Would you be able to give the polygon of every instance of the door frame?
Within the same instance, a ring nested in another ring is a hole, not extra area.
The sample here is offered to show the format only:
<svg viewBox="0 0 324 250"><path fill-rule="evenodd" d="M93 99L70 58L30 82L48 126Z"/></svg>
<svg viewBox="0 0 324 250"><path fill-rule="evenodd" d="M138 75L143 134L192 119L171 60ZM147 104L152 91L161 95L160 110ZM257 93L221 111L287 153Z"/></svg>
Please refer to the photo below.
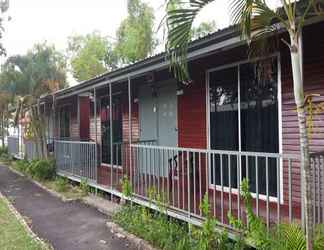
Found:
<svg viewBox="0 0 324 250"><path fill-rule="evenodd" d="M207 149L211 151L210 132L210 93L209 95L210 87L210 81L209 77L210 73L233 67L238 67L238 105L240 102L240 74L239 65L247 63L251 63L266 59L273 58L277 58L277 89L278 111L278 130L279 154L282 154L282 93L281 70L281 60L280 52L277 52L265 57L256 57L252 59L248 59L237 61L233 63L223 65L213 68L208 69L205 71L206 101L206 129ZM281 157L279 162L280 174L280 203L283 204L284 203L283 194L283 162ZM222 189L220 185L211 184L211 160L209 157L208 162L209 168L208 181L210 189L215 189L218 191L222 191ZM240 112L238 112L238 122L239 152L241 152L241 121ZM278 197L270 196L269 194L269 202L278 202ZM267 196L259 193L259 199L263 200L267 200ZM231 193L238 194L238 189L231 187ZM223 186L223 191L229 194L230 188ZM251 193L253 198L257 198L255 193ZM239 176L239 180L241 180L241 176Z"/></svg>

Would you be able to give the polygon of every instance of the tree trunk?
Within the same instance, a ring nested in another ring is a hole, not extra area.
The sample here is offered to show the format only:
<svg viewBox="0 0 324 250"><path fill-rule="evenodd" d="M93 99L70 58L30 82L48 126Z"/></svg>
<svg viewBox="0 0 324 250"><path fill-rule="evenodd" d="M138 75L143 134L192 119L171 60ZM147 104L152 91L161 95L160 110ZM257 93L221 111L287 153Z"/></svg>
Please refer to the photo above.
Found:
<svg viewBox="0 0 324 250"><path fill-rule="evenodd" d="M301 219L304 219L305 225L307 248L308 250L312 250L313 236L313 216L312 203L311 176L310 161L309 146L306 123L306 114L304 96L303 82L302 75L300 59L301 53L299 46L298 36L291 36L291 58L293 78L294 94L296 104L297 108L299 131L300 143L300 150L301 160L300 158L302 180L301 187L301 196L304 201L304 217Z"/></svg>
<svg viewBox="0 0 324 250"><path fill-rule="evenodd" d="M4 141L5 137L4 126L4 113L2 113L1 116L1 134L2 148L6 147L5 146L5 142Z"/></svg>

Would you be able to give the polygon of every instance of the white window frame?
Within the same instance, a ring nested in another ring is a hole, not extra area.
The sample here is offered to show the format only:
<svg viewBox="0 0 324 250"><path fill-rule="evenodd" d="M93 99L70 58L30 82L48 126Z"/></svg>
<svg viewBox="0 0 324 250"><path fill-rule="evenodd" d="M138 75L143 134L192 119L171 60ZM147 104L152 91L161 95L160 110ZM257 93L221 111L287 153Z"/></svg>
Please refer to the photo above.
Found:
<svg viewBox="0 0 324 250"><path fill-rule="evenodd" d="M282 91L281 72L281 68L280 53L275 53L266 57L258 57L251 59L243 60L232 63L209 69L205 71L206 89L206 117L207 139L207 149L211 151L210 130L211 132L210 125L210 78L209 80L210 73L218 71L229 68L237 67L238 77L238 127L239 149L238 151L241 152L241 129L240 94L240 65L248 63L253 63L262 60L270 58L277 58L277 89L278 111L278 124L279 154L282 154ZM283 204L284 203L283 194L283 163L281 157L279 162L280 176L280 203ZM210 189L215 189L218 191L222 191L222 187L211 183L211 171L210 166L209 168L208 181ZM238 188L230 188L226 186L223 186L223 191L227 193L238 194ZM269 202L278 202L278 197L273 196L269 196ZM267 200L267 196L259 193L258 197L262 200ZM257 198L256 193L251 193L253 198ZM210 158L209 159L209 166L211 165ZM239 178L241 179L241 175Z"/></svg>

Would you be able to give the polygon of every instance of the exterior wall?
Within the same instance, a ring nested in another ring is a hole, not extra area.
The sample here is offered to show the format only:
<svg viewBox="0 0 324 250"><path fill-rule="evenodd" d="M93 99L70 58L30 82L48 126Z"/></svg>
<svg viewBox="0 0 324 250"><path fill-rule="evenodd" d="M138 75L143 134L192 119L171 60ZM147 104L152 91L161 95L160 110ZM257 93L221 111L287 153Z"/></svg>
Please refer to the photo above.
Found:
<svg viewBox="0 0 324 250"><path fill-rule="evenodd" d="M304 76L304 87L306 95L313 94L320 94L322 97L314 97L313 100L314 103L324 102L324 52L324 38L318 30L323 30L324 24L321 23L310 26L304 28L303 33L303 62L304 68L303 72ZM299 133L295 102L293 95L293 85L289 50L286 48L281 49L282 89L282 141L283 153L290 154L299 154ZM310 141L310 150L313 152L323 151L324 147L324 110L319 114L314 116L313 123L314 126ZM300 166L298 161L292 163L292 184L293 202L300 202ZM283 174L284 176L284 194L285 200L287 200L288 194L288 167L285 165Z"/></svg>

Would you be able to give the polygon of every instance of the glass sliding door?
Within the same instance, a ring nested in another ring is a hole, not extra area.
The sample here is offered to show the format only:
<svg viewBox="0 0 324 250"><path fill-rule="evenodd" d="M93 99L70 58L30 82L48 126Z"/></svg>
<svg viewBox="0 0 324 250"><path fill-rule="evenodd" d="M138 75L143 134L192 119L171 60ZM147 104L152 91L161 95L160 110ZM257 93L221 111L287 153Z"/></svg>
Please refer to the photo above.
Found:
<svg viewBox="0 0 324 250"><path fill-rule="evenodd" d="M238 151L239 149L238 124L238 71L237 67L233 67L218 71L210 74L210 143L211 149L219 150ZM211 184L221 185L221 168L222 166L223 180L223 185L226 186L237 187L237 178L236 171L237 157L224 155L222 159L217 155L211 158Z"/></svg>
<svg viewBox="0 0 324 250"><path fill-rule="evenodd" d="M252 63L246 63L215 71L210 72L209 76L210 142L210 148L216 150L277 153L279 152L279 131L277 87L278 80L277 57ZM226 187L237 188L238 168L242 178L248 177L251 191L255 193L256 187L256 181L255 168L258 163L258 191L261 195L266 193L266 159L261 157L259 158L242 156L240 160L242 164L238 164L238 156L232 156L224 155L222 159L216 155L210 160L211 168L211 177L210 184L221 185L221 179L220 172L223 176L222 184ZM268 158L269 194L277 197L277 163L275 159Z"/></svg>
<svg viewBox="0 0 324 250"><path fill-rule="evenodd" d="M277 78L277 59L269 59L264 61L253 63L248 63L240 65L240 101L241 123L241 151L256 152L279 153L278 119ZM249 159L242 158L242 173L243 179L249 173L249 179L251 191L255 193L256 187L256 178L255 174L256 159L253 157L248 157ZM269 180L269 194L276 197L277 183L277 168L276 159L268 158ZM259 191L262 195L266 193L266 159L261 157L258 161L259 180L258 181Z"/></svg>
<svg viewBox="0 0 324 250"><path fill-rule="evenodd" d="M118 165L122 164L121 160L122 156L122 113L121 98L118 96L112 96L112 119L110 122L110 105L109 98L105 97L101 99L101 111L100 115L101 119L101 129L102 141L101 145L102 151L101 155L102 163L109 164ZM111 132L112 129L113 141L112 146L110 137ZM112 158L111 151L111 146L112 148L113 157ZM110 159L113 158L113 161Z"/></svg>

